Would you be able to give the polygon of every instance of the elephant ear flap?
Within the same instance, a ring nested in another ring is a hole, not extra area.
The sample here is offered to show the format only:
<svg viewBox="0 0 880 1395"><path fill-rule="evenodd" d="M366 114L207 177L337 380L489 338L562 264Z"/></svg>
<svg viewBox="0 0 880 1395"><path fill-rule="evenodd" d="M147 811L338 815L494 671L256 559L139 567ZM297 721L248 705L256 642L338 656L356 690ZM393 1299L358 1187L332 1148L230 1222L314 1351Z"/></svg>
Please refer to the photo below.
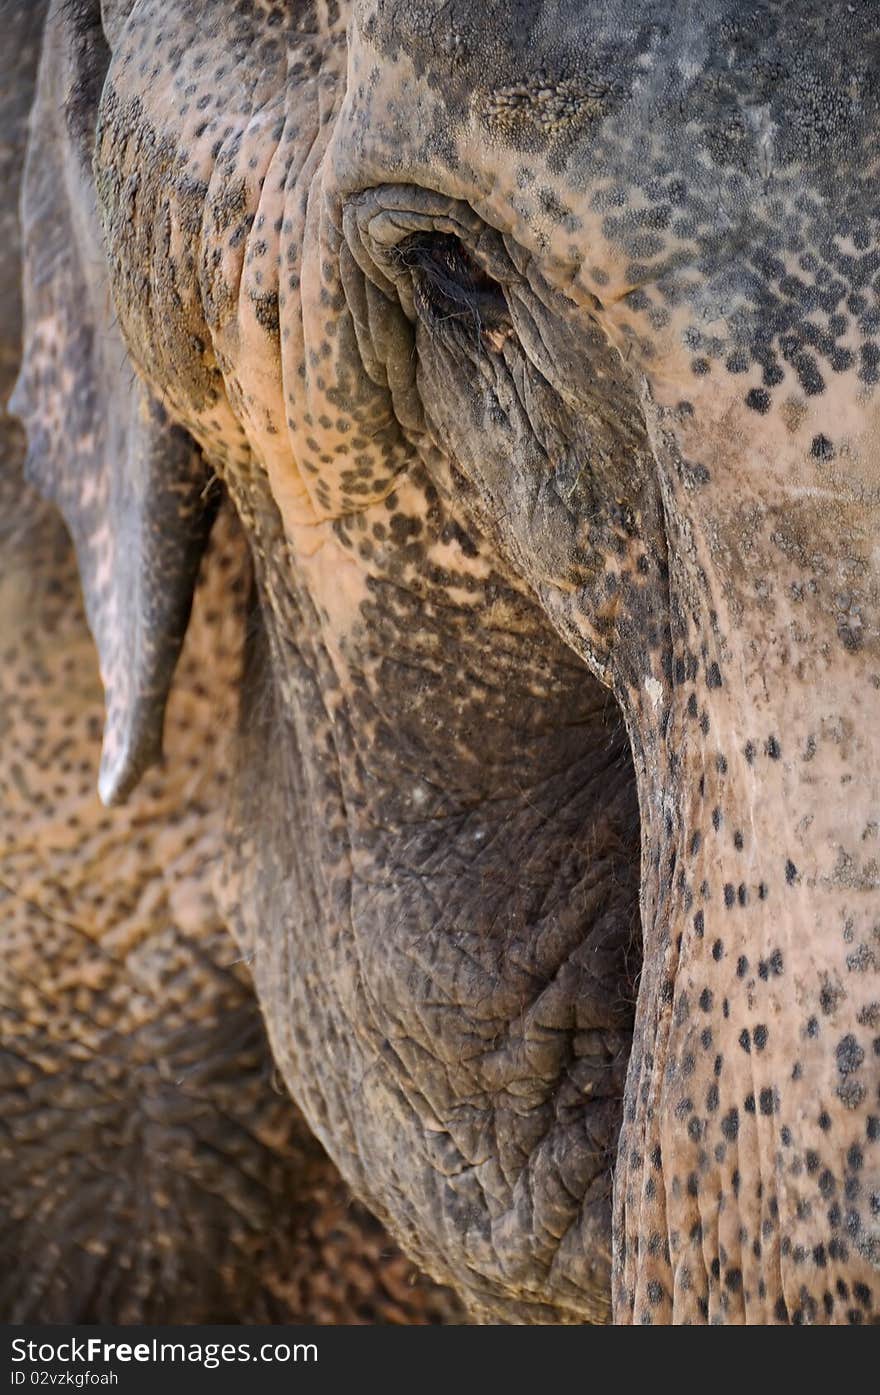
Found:
<svg viewBox="0 0 880 1395"><path fill-rule="evenodd" d="M109 58L97 0L53 0L47 25L29 137L22 195L25 329L22 368L10 408L23 418L28 434L27 477L62 512L76 548L89 624L97 646L107 708L98 791L106 804L124 800L145 770L161 758L165 704L188 622L198 570L218 501L197 447L185 431L175 425L134 372L114 316L94 194L91 157L98 102Z"/></svg>

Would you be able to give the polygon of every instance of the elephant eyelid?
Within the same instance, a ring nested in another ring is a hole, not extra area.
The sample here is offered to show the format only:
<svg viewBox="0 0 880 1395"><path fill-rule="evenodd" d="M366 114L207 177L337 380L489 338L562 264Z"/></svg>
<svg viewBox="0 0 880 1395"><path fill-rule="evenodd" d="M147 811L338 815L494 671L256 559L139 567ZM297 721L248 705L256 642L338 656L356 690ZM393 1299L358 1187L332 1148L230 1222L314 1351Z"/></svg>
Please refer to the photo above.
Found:
<svg viewBox="0 0 880 1395"><path fill-rule="evenodd" d="M459 239L449 234L418 234L401 243L395 251L397 266L412 277L417 310L437 320L469 320L478 329L492 329L509 322L507 302L502 286L485 272Z"/></svg>

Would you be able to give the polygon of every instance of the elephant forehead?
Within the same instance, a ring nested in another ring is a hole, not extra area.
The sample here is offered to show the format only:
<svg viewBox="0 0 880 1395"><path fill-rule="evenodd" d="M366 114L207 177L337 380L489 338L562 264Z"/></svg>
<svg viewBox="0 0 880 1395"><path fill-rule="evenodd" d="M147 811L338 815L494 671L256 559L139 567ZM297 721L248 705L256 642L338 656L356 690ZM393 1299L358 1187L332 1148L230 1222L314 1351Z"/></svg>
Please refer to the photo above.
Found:
<svg viewBox="0 0 880 1395"><path fill-rule="evenodd" d="M773 282L786 241L818 244L830 237L850 238L849 255L865 250L865 225L875 206L873 176L880 18L871 7L843 7L830 18L808 0L796 5L767 4L743 17L740 6L721 0L697 8L679 3L597 4L358 5L352 27L348 93L336 147L336 163L342 187L408 178L464 198L574 284L608 302L645 285L663 285L668 305L696 301L699 313L746 284ZM745 270L742 249L761 251L765 263Z"/></svg>
<svg viewBox="0 0 880 1395"><path fill-rule="evenodd" d="M732 97L751 107L768 103L792 154L818 150L817 137L834 139L857 122L858 95L851 86L868 72L880 22L870 4L827 7L818 0L765 0L746 9L739 0L708 0L701 6L674 0L494 0L476 7L467 0L360 0L354 7L354 30L389 64L405 55L417 75L442 94L451 124L463 121L475 105L485 107L497 131L506 127L507 139L521 149L551 149L560 136L593 134L599 117L645 99L658 102L685 97L692 109L667 108L664 116L702 120L707 126L730 109Z"/></svg>
<svg viewBox="0 0 880 1395"><path fill-rule="evenodd" d="M407 5L367 4L355 7L348 91L331 150L333 178L344 200L373 184L412 182L469 205L514 244L520 265L538 264L543 277L590 313L667 409L692 403L705 447L710 419L725 443L731 432L758 434L786 477L811 490L829 483L813 476L835 456L858 460L858 490L872 489L877 480L871 395L880 371L880 242L875 195L878 15L873 7L766 4L744 16L737 4L711 0L701 8L680 4Z"/></svg>

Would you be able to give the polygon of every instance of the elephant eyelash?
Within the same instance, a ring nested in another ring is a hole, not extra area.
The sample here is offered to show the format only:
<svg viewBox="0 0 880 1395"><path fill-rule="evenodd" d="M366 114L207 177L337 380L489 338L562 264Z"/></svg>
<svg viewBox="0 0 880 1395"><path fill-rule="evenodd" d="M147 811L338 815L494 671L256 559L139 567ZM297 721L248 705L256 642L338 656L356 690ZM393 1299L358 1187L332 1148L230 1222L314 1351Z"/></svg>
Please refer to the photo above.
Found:
<svg viewBox="0 0 880 1395"><path fill-rule="evenodd" d="M397 249L398 264L412 276L415 305L420 314L436 323L452 320L471 324L478 334L487 332L491 335L510 323L506 297L500 284L488 275L456 237L446 234L430 234L411 237Z"/></svg>

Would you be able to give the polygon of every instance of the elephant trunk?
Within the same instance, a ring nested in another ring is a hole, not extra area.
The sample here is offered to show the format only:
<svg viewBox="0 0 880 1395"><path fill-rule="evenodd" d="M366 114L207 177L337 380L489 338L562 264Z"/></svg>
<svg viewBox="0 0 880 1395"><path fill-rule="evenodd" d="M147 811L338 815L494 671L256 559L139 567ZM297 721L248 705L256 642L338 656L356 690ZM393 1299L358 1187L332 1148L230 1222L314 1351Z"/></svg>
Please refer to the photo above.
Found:
<svg viewBox="0 0 880 1395"><path fill-rule="evenodd" d="M643 913L645 960L616 1180L614 1297L617 1320L862 1321L871 1318L880 1268L880 754L874 728L880 676L876 655L876 580L869 518L851 513L846 530L819 529L814 500L775 498L756 462L724 476L718 451L706 479L704 508L681 507L695 477L692 455L678 435L664 435L660 412L652 422L670 539L671 650L662 677L627 683L643 823ZM828 541L825 551L802 544L807 535Z"/></svg>

